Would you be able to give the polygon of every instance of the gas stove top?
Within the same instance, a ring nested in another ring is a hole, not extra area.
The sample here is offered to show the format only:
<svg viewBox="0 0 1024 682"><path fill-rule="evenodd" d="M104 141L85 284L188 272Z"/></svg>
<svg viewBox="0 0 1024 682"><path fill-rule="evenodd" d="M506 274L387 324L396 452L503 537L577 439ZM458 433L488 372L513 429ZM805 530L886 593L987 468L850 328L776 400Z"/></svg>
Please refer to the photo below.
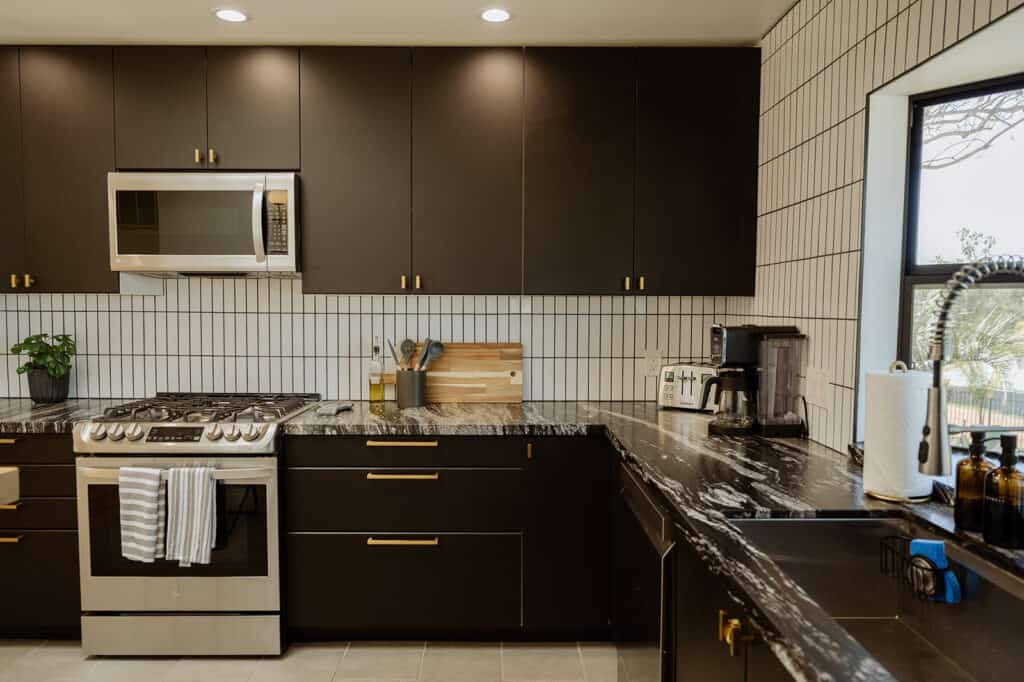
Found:
<svg viewBox="0 0 1024 682"><path fill-rule="evenodd" d="M158 393L155 397L132 402L105 410L104 414L89 421L76 424L73 432L75 453L132 455L159 452L170 454L272 454L276 451L278 424L314 405L320 398L315 394L220 394Z"/></svg>

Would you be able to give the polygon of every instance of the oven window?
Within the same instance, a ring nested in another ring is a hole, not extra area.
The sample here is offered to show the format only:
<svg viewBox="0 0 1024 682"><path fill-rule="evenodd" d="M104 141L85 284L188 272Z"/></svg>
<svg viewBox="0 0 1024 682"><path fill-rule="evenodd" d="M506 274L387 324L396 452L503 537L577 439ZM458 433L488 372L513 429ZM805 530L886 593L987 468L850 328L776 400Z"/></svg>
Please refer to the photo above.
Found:
<svg viewBox="0 0 1024 682"><path fill-rule="evenodd" d="M188 568L181 568L176 561L158 560L151 564L127 560L121 556L119 502L117 485L89 484L88 492L92 576L172 577L177 576L215 577L268 576L267 515L266 486L230 484L219 482L217 488L217 537L209 565L194 564Z"/></svg>
<svg viewBox="0 0 1024 682"><path fill-rule="evenodd" d="M255 255L252 228L252 191L136 191L122 190L117 192L117 250L120 255Z"/></svg>

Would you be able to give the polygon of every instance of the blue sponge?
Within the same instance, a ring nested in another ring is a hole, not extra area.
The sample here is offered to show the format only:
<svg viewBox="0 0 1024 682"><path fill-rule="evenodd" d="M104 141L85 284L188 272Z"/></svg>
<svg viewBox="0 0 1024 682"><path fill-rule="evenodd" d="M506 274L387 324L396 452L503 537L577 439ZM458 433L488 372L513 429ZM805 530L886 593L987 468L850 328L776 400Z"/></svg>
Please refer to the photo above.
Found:
<svg viewBox="0 0 1024 682"><path fill-rule="evenodd" d="M938 570L944 572L944 594L938 594L931 597L932 600L953 604L961 602L961 588L958 578L951 568L945 553L945 542L939 541L912 539L910 545L910 556L919 555L930 560Z"/></svg>

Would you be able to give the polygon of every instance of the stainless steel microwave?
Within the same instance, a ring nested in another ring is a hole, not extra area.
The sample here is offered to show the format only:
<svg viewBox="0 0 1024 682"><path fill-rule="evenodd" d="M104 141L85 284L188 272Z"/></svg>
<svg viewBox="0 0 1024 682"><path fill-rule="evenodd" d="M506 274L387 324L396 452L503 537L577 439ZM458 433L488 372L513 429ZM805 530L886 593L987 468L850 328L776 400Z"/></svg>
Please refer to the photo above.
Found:
<svg viewBox="0 0 1024 682"><path fill-rule="evenodd" d="M296 173L195 173L115 172L108 174L108 202L111 266L112 271L164 273L281 273L297 271Z"/></svg>

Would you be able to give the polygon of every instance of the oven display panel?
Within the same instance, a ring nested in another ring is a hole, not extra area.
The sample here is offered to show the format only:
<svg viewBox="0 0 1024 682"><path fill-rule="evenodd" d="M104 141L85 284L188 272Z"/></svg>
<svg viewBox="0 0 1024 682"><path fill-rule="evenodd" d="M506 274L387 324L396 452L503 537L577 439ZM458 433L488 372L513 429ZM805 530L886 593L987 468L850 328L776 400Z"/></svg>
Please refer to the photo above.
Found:
<svg viewBox="0 0 1024 682"><path fill-rule="evenodd" d="M154 426L149 431L146 442L153 442L157 443L164 442L170 443L183 442L199 442L204 431L203 427L162 427Z"/></svg>

